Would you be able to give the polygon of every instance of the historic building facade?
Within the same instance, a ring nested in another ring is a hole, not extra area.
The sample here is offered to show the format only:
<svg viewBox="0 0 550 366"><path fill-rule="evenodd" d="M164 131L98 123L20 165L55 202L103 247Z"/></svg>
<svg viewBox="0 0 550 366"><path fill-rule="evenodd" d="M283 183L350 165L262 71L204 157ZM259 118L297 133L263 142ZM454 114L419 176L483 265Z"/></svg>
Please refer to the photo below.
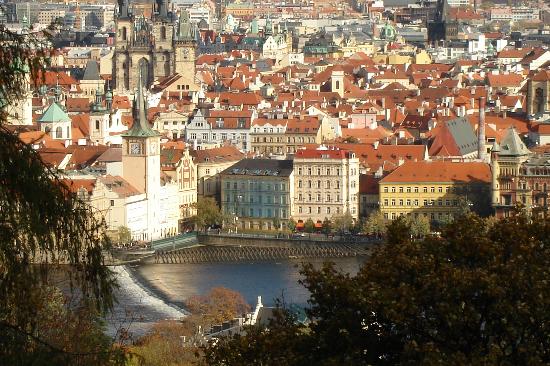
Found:
<svg viewBox="0 0 550 366"><path fill-rule="evenodd" d="M313 219L314 223L321 224L325 218L330 219L334 216L340 216L349 213L354 219L358 219L359 209L359 160L355 153L338 148L322 146L316 149L309 148L297 150L294 159L294 179L293 216L297 221L299 227L309 219Z"/></svg>
<svg viewBox="0 0 550 366"><path fill-rule="evenodd" d="M156 0L153 14L150 19L140 16L135 16L130 12L129 0L119 0L119 6L115 21L117 30L115 40L115 48L113 62L113 73L116 89L120 91L135 89L137 84L137 74L136 70L140 70L143 77L145 86L149 87L155 80L177 74L185 79L184 86L185 90L194 91L199 89L195 82L195 56L197 32L195 24L190 22L188 12L182 9L178 20L176 15L168 10L168 0Z"/></svg>
<svg viewBox="0 0 550 366"><path fill-rule="evenodd" d="M250 159L243 159L220 173L221 179L221 207L226 214L232 215L237 229L249 229L266 230L279 229L286 226L292 212L293 182L293 164L292 160Z"/></svg>

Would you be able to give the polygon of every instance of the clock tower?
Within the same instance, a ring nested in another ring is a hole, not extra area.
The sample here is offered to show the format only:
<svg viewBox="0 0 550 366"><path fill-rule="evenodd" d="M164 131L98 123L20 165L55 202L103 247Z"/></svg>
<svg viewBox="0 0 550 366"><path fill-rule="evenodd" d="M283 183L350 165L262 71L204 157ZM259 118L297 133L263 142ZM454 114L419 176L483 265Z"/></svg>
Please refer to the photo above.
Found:
<svg viewBox="0 0 550 366"><path fill-rule="evenodd" d="M141 72L140 71L137 90L133 106L133 123L131 128L127 132L122 135L122 154L123 176L130 184L140 191L146 193L148 200L155 200L157 194L160 188L160 134L152 129L149 124L146 115L146 97L143 93L143 84Z"/></svg>
<svg viewBox="0 0 550 366"><path fill-rule="evenodd" d="M184 91L198 91L198 86L195 82L195 62L196 56L197 34L196 25L189 20L189 15L187 11L182 9L180 13L178 25L174 40L175 73L178 73L182 78L177 82L182 85Z"/></svg>

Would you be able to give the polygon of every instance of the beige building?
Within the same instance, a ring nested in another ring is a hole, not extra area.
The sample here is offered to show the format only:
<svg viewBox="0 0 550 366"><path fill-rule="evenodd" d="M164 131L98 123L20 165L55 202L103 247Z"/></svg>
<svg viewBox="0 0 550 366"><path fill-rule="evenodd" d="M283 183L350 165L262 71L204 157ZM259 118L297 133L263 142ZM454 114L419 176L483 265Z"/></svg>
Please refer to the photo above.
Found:
<svg viewBox="0 0 550 366"><path fill-rule="evenodd" d="M190 153L189 149L178 146L172 146L164 145L161 151L161 168L163 173L170 177L172 181L176 182L178 187L178 200L180 208L180 221L184 220L195 214L195 210L193 209L193 205L197 200L197 167Z"/></svg>
<svg viewBox="0 0 550 366"><path fill-rule="evenodd" d="M359 202L359 160L353 152L332 147L321 146L315 149L311 148L297 150L294 159L294 209L293 216L297 221L299 226L311 218L318 226L326 218L342 215L348 212L357 220L359 212L358 206Z"/></svg>
<svg viewBox="0 0 550 366"><path fill-rule="evenodd" d="M191 153L197 166L197 195L204 197L214 197L219 203L221 194L220 181L220 173L245 157L235 146L226 146L205 150L194 150Z"/></svg>
<svg viewBox="0 0 550 366"><path fill-rule="evenodd" d="M285 134L287 125L287 119L274 119L258 118L252 122L250 137L251 143L251 151L257 155L264 156L270 156L275 155L284 156L286 152Z"/></svg>

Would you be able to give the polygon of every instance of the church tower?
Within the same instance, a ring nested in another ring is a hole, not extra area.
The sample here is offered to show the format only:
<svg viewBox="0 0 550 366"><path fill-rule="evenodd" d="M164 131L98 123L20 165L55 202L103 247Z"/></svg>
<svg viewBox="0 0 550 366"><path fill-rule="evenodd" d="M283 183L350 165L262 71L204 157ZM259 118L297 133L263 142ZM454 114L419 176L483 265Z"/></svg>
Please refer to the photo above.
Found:
<svg viewBox="0 0 550 366"><path fill-rule="evenodd" d="M196 24L190 22L188 11L181 9L177 31L174 38L175 66L175 73L179 74L182 77L179 82L183 86L183 90L190 91L197 91L198 87L195 82L195 65L197 38Z"/></svg>
<svg viewBox="0 0 550 366"><path fill-rule="evenodd" d="M541 70L528 81L527 86L527 93L526 110L528 115L542 115L550 113L550 71L546 70Z"/></svg>
<svg viewBox="0 0 550 366"><path fill-rule="evenodd" d="M155 57L153 58L154 62L153 68L155 77L158 78L166 77L172 75L174 71L172 56L172 51L174 32L174 23L173 14L168 11L168 0L156 0L156 10L153 16L153 24L154 46L153 52Z"/></svg>
<svg viewBox="0 0 550 366"><path fill-rule="evenodd" d="M129 49L131 44L131 40L133 36L132 27L133 23L129 8L129 0L118 0L118 10L115 17L115 29L117 29L115 37L115 46L113 68L113 72L115 87L119 90L129 90L129 65L130 61L129 56Z"/></svg>
<svg viewBox="0 0 550 366"><path fill-rule="evenodd" d="M133 106L133 123L131 128L127 132L122 135L122 154L123 176L129 183L141 192L145 192L148 200L156 201L160 187L160 134L151 128L147 119L146 112L146 97L143 93L143 82L141 72L139 72L138 86Z"/></svg>

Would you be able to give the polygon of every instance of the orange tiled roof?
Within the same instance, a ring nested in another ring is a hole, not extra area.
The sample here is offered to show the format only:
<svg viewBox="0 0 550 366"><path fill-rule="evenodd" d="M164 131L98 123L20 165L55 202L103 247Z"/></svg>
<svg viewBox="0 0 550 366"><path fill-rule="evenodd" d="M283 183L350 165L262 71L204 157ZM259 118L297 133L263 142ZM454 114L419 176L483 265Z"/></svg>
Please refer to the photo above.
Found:
<svg viewBox="0 0 550 366"><path fill-rule="evenodd" d="M488 184L491 180L491 170L488 164L480 162L462 162L440 161L421 161L413 162L409 161L400 166L388 175L381 179L380 183L479 183Z"/></svg>

